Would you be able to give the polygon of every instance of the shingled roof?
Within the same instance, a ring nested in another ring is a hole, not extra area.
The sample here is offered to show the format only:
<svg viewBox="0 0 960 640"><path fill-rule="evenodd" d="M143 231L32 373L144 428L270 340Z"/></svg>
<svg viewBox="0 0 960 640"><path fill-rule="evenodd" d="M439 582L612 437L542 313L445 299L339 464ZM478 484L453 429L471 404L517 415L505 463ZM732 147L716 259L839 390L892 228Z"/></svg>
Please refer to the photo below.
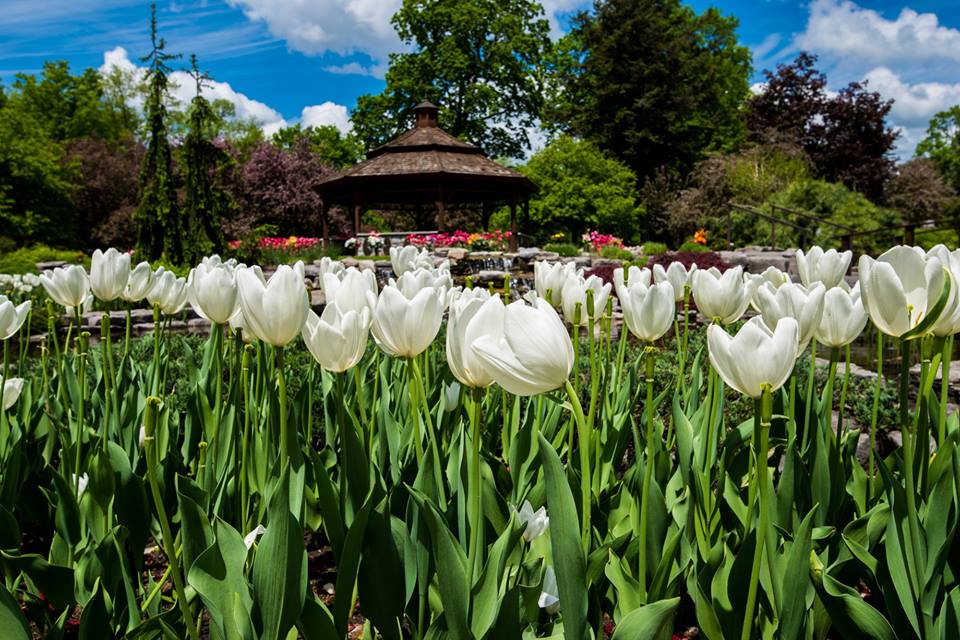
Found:
<svg viewBox="0 0 960 640"><path fill-rule="evenodd" d="M330 176L318 186L328 204L346 204L352 202L359 190L366 205L387 206L391 204L407 204L412 200L419 200L422 191L450 187L451 202L459 201L502 200L527 197L537 189L526 176L485 156L479 147L452 136L438 127L438 107L426 101L415 108L416 126L395 139L368 152L366 160Z"/></svg>

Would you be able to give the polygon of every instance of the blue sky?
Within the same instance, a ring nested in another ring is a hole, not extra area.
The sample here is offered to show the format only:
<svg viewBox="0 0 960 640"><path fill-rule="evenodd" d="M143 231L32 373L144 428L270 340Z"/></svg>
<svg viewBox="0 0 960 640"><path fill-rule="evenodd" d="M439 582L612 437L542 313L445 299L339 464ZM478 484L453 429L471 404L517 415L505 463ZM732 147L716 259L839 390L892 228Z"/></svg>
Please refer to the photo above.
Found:
<svg viewBox="0 0 960 640"><path fill-rule="evenodd" d="M240 114L259 120L268 132L286 123L349 125L348 113L358 95L381 90L388 54L401 46L388 20L402 0L162 0L158 2L160 28L173 52L194 53L216 80L212 92L235 103ZM740 39L754 51L755 81L762 81L761 70L791 59L801 48L817 53L834 89L854 80L869 80L871 87L896 101L890 120L904 132L898 150L901 156L909 156L933 113L960 102L960 3L956 0L812 0L806 3L777 0L689 0L698 11L712 5L740 19ZM148 47L148 2L144 0L0 0L0 77L8 85L16 72L37 72L48 59L67 59L75 69L116 65L135 71ZM581 0L542 0L556 36L562 33L571 12L591 5ZM181 82L182 97L189 98L190 82Z"/></svg>

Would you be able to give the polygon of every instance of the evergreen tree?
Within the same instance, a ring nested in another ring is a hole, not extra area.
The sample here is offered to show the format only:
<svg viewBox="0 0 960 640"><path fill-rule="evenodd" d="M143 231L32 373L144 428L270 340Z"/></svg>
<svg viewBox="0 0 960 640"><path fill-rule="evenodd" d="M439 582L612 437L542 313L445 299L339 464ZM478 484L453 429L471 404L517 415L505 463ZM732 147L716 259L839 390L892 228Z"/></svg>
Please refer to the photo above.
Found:
<svg viewBox="0 0 960 640"><path fill-rule="evenodd" d="M198 70L196 55L191 57L192 74L196 83L196 95L191 102L188 120L189 129L182 146L182 156L185 169L185 196L183 210L187 234L183 243L183 261L189 265L198 262L205 256L223 249L222 217L229 211L230 201L227 195L216 183L215 176L222 163L230 160L228 154L213 142L216 135L214 114L210 104L202 95L203 82L210 77Z"/></svg>
<svg viewBox="0 0 960 640"><path fill-rule="evenodd" d="M157 33L156 4L151 4L151 32L152 52L141 60L149 63L147 74L148 89L144 108L147 133L147 149L141 169L139 183L139 203L134 215L137 231L137 248L141 257L152 260L163 257L174 264L180 264L183 259L182 242L185 230L178 205L170 142L168 141L166 101L170 69L167 62L178 57L165 51L166 43Z"/></svg>

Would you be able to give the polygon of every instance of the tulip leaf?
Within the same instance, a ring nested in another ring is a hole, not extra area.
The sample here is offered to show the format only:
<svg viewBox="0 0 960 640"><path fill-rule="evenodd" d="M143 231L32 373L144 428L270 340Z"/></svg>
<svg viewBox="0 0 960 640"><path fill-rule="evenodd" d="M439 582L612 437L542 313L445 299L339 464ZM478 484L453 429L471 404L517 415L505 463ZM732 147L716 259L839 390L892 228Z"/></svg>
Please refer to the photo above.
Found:
<svg viewBox="0 0 960 640"><path fill-rule="evenodd" d="M332 614L322 602L310 595L305 600L297 625L298 629L305 640L327 640L338 637Z"/></svg>
<svg viewBox="0 0 960 640"><path fill-rule="evenodd" d="M108 608L107 599L103 586L98 580L95 584L92 597L85 604L79 622L79 640L100 640L113 637L113 632L110 625L110 616Z"/></svg>
<svg viewBox="0 0 960 640"><path fill-rule="evenodd" d="M352 609L354 589L361 558L361 552L368 519L372 508L372 501L368 500L357 513L345 537L341 555L338 559L337 565L336 590L337 597L334 602L333 609L334 620L340 637L346 636L347 628Z"/></svg>
<svg viewBox="0 0 960 640"><path fill-rule="evenodd" d="M896 640L897 636L893 629L881 613L865 602L857 591L839 582L826 572L822 573L822 581L817 590L833 624L844 638L870 638L876 640Z"/></svg>
<svg viewBox="0 0 960 640"><path fill-rule="evenodd" d="M786 554L786 563L783 575L773 578L781 581L780 621L779 629L780 637L784 640L792 640L799 637L807 611L806 595L810 582L808 578L809 570L813 516L817 507L813 508L803 519Z"/></svg>
<svg viewBox="0 0 960 640"><path fill-rule="evenodd" d="M405 603L403 581L398 579L384 579L384 576L401 576L404 570L392 529L392 519L387 507L387 503L383 502L376 510L371 511L367 523L361 562L357 577L358 596L362 605L364 616L371 621L385 640L399 640L400 634L398 629Z"/></svg>
<svg viewBox="0 0 960 640"><path fill-rule="evenodd" d="M16 574L22 572L51 603L60 609L73 605L76 601L73 591L74 579L74 570L68 567L52 564L38 554L11 554L0 550L0 564L7 568L9 574Z"/></svg>
<svg viewBox="0 0 960 640"><path fill-rule="evenodd" d="M307 556L303 541L302 530L296 517L290 511L289 500L290 470L289 465L285 465L274 485L274 492L270 501L267 529L260 542L253 564L253 580L255 597L260 616L262 640L283 640L300 615L307 589Z"/></svg>
<svg viewBox="0 0 960 640"><path fill-rule="evenodd" d="M175 482L182 527L182 546L183 570L184 574L188 574L196 558L208 548L215 543L213 530L207 517L207 494L195 483L190 478L177 474Z"/></svg>
<svg viewBox="0 0 960 640"><path fill-rule="evenodd" d="M581 545L579 521L576 506L564 468L555 450L541 434L539 438L540 457L544 472L547 491L547 504L551 522L551 544L563 621L564 637L568 640L588 640L587 609L587 589L584 551ZM584 505L588 510L591 505Z"/></svg>
<svg viewBox="0 0 960 640"><path fill-rule="evenodd" d="M625 617L617 626L611 640L632 640L636 639L655 640L670 639L672 632L675 612L681 599L677 597L669 599L657 601L634 610Z"/></svg>
<svg viewBox="0 0 960 640"><path fill-rule="evenodd" d="M227 523L217 520L216 525L216 540L196 558L187 576L187 581L199 594L210 615L211 622L225 640L241 640L252 636L251 613L253 602L244 573L247 549L240 534Z"/></svg>
<svg viewBox="0 0 960 640"><path fill-rule="evenodd" d="M469 586L467 582L467 559L436 509L421 492L411 487L407 487L429 529L433 548L433 556L436 566L440 589L443 594L443 611L449 633L454 640L471 640L472 636L469 624Z"/></svg>
<svg viewBox="0 0 960 640"><path fill-rule="evenodd" d="M17 602L4 585L0 582L0 629L3 629L4 638L11 640L31 640L32 636L28 625L22 614Z"/></svg>

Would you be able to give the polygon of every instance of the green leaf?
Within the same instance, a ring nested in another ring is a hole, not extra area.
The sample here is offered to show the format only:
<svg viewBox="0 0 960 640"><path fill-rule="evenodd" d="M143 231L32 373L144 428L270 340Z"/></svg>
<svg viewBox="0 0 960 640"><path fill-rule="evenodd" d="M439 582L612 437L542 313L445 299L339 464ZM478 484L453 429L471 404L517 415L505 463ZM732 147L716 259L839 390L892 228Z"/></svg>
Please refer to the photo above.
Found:
<svg viewBox="0 0 960 640"><path fill-rule="evenodd" d="M666 600L661 600L644 606L631 612L623 620L616 628L611 640L658 640L672 637L674 615L680 600L678 597Z"/></svg>
<svg viewBox="0 0 960 640"><path fill-rule="evenodd" d="M240 534L227 523L217 520L216 525L216 541L196 558L187 576L188 583L197 591L209 613L212 623L226 640L241 640L252 636L251 612L253 603L249 585L244 576L247 549Z"/></svg>
<svg viewBox="0 0 960 640"><path fill-rule="evenodd" d="M79 640L101 640L114 637L110 624L110 617L105 593L102 584L98 581L95 586L93 595L83 608L79 625Z"/></svg>
<svg viewBox="0 0 960 640"><path fill-rule="evenodd" d="M296 517L290 512L289 501L290 466L285 464L274 486L274 493L270 500L268 525L257 550L253 565L253 579L255 599L260 616L262 640L284 640L299 617L307 590L307 559L302 530Z"/></svg>
<svg viewBox="0 0 960 640"><path fill-rule="evenodd" d="M3 631L3 637L8 640L31 640L32 636L27 623L22 614L17 602L3 584L0 582L0 627Z"/></svg>
<svg viewBox="0 0 960 640"><path fill-rule="evenodd" d="M865 602L855 590L839 582L825 571L822 575L822 581L817 590L833 624L844 638L854 639L867 638L874 640L896 640L897 637L893 629L881 613Z"/></svg>
<svg viewBox="0 0 960 640"><path fill-rule="evenodd" d="M183 572L187 574L198 556L215 543L213 531L207 516L207 494L191 478L177 474L176 479L176 489L182 526L182 546Z"/></svg>
<svg viewBox="0 0 960 640"><path fill-rule="evenodd" d="M468 611L470 600L470 591L467 581L466 558L438 511L422 493L412 487L407 487L429 529L440 589L443 594L444 616L450 636L455 640L472 640L469 622Z"/></svg>
<svg viewBox="0 0 960 640"><path fill-rule="evenodd" d="M808 578L811 547L811 536L814 512L818 508L815 506L803 519L786 554L786 566L783 576L773 578L781 580L781 596L779 632L782 640L792 640L799 637L806 614L806 595L810 582Z"/></svg>
<svg viewBox="0 0 960 640"><path fill-rule="evenodd" d="M348 630L348 625L352 610L354 589L361 557L361 552L368 519L372 506L372 502L368 500L357 513L347 533L340 558L337 563L336 591L337 597L334 602L333 607L334 620L340 637L345 636Z"/></svg>
<svg viewBox="0 0 960 640"><path fill-rule="evenodd" d="M306 598L304 604L297 627L305 640L328 640L339 637L334 623L333 616L323 603L311 596Z"/></svg>
<svg viewBox="0 0 960 640"><path fill-rule="evenodd" d="M37 554L10 554L0 550L0 557L3 565L7 566L12 574L23 572L51 603L60 609L76 604L73 590L74 582L74 570L67 567L49 563L46 559Z"/></svg>
<svg viewBox="0 0 960 640"><path fill-rule="evenodd" d="M579 519L564 467L554 449L540 433L539 438L539 451L544 472L547 490L547 504L550 517L550 528L551 544L563 621L564 635L567 640L586 640L589 636L587 620L588 598L586 578L586 563L584 551L581 545Z"/></svg>

